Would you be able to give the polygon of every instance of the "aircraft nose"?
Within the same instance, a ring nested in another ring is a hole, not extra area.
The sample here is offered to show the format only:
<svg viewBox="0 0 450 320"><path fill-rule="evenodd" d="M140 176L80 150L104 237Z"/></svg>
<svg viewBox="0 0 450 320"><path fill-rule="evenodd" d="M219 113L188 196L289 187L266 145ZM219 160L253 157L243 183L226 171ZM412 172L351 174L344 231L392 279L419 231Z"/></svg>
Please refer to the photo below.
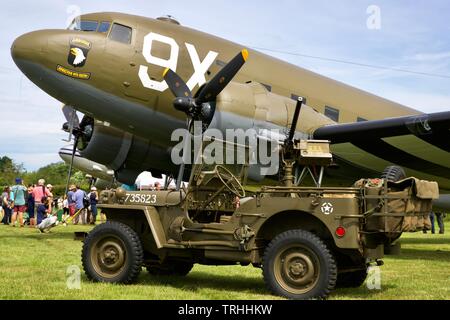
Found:
<svg viewBox="0 0 450 320"><path fill-rule="evenodd" d="M21 69L24 62L34 62L40 59L43 52L47 51L47 37L44 33L40 31L28 33L17 38L13 43L11 47L11 55L13 59L17 66Z"/></svg>

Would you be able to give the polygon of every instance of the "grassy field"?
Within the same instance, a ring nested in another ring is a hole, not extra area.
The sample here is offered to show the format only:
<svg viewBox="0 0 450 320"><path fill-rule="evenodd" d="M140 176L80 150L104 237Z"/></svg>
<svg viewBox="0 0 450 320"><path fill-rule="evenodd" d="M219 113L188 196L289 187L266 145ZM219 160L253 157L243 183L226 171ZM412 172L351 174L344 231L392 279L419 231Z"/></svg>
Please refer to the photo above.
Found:
<svg viewBox="0 0 450 320"><path fill-rule="evenodd" d="M230 300L240 299L244 300L277 299L269 294L265 288L260 270L249 267L212 267L196 266L187 278L152 278L146 272L142 272L137 285L127 286L89 283L82 271L81 278L81 290L71 290L67 289L67 267L74 265L81 268L80 255L82 243L73 239L73 232L78 231L87 231L91 228L82 226L57 227L49 234L42 234L32 229L21 229L0 225L0 299L25 299L29 300L42 299L146 299L155 300L172 299L207 300L211 299ZM403 235L403 252L401 256L386 258L382 271L382 289L377 291L368 290L365 285L358 289L348 289L336 290L329 299L381 299L385 300L450 299L450 224L447 220L447 235L425 235L421 233Z"/></svg>

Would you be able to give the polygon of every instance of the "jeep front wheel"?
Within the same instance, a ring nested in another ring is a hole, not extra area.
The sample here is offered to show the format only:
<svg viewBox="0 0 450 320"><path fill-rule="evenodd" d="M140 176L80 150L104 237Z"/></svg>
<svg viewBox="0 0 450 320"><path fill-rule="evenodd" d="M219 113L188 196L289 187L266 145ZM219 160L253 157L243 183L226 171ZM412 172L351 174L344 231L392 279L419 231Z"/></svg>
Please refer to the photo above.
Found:
<svg viewBox="0 0 450 320"><path fill-rule="evenodd" d="M296 300L317 299L325 299L335 287L337 275L337 270L334 258L324 243L316 236L309 232L301 230L291 230L276 237L267 247L263 259L263 274L266 284L270 291L277 295Z"/></svg>
<svg viewBox="0 0 450 320"><path fill-rule="evenodd" d="M107 222L98 226L91 231L85 240L82 252L82 264L88 279L98 282L129 284L134 282L137 278L142 269L143 257L143 250L141 242L136 232L126 225L116 222Z"/></svg>

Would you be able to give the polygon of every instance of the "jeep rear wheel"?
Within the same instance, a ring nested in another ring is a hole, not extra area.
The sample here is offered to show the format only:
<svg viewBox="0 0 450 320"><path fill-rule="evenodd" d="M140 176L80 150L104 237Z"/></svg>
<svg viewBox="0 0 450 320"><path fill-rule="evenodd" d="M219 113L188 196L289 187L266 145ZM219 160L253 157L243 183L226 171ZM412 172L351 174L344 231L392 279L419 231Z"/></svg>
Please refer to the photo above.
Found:
<svg viewBox="0 0 450 320"><path fill-rule="evenodd" d="M100 282L130 284L136 280L142 268L143 258L143 251L141 242L136 232L126 225L116 222L108 222L98 226L91 231L85 240L82 252L82 261L83 267L88 278L93 281Z"/></svg>
<svg viewBox="0 0 450 320"><path fill-rule="evenodd" d="M263 274L267 287L275 294L291 299L299 300L314 299L322 299L326 298L335 286L337 274L336 264L334 258L324 243L316 236L309 232L301 230L293 230L284 233L276 237L269 245L266 249L263 259Z"/></svg>
<svg viewBox="0 0 450 320"><path fill-rule="evenodd" d="M178 261L168 262L162 264L152 264L147 266L146 268L150 275L155 276L181 276L179 277L187 276L192 269L194 264L188 262Z"/></svg>

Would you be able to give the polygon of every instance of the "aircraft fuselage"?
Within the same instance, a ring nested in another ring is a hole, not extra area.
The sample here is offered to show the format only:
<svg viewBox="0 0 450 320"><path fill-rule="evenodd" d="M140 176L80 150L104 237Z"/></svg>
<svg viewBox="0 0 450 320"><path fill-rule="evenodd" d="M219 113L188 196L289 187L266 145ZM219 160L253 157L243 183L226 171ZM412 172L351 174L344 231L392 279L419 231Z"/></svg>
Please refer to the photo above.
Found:
<svg viewBox="0 0 450 320"><path fill-rule="evenodd" d="M170 142L171 133L178 128L184 128L186 116L172 107L173 96L168 89L162 75L165 68L170 68L181 76L193 92L212 78L243 47L226 40L169 22L118 13L97 13L80 16L82 21L110 23L106 33L68 30L46 30L29 33L17 39L12 48L12 55L19 68L40 88L58 100L96 119L126 131L148 139L151 144L163 149L174 144ZM363 120L373 120L421 114L420 112L322 76L255 51L250 50L250 59L233 81L240 83L255 82L263 84L267 91L287 98L298 96L306 98L307 104L322 114L328 111L337 112L336 123L348 123ZM410 135L392 138L384 141L400 151L398 163L383 155L384 150L364 150L359 146L346 143L333 146L333 153L351 167L358 167L364 172L380 172L388 165L394 163L405 166L408 174L432 180L438 180L442 188L450 190L450 160L448 150L441 150ZM259 121L280 128L286 128L291 111L286 108L262 113L257 110L232 110L238 125L251 126ZM404 157L406 146L412 146L411 157ZM299 123L297 130L306 134L303 123ZM427 173L427 164L438 166ZM321 120L316 127L326 124Z"/></svg>

